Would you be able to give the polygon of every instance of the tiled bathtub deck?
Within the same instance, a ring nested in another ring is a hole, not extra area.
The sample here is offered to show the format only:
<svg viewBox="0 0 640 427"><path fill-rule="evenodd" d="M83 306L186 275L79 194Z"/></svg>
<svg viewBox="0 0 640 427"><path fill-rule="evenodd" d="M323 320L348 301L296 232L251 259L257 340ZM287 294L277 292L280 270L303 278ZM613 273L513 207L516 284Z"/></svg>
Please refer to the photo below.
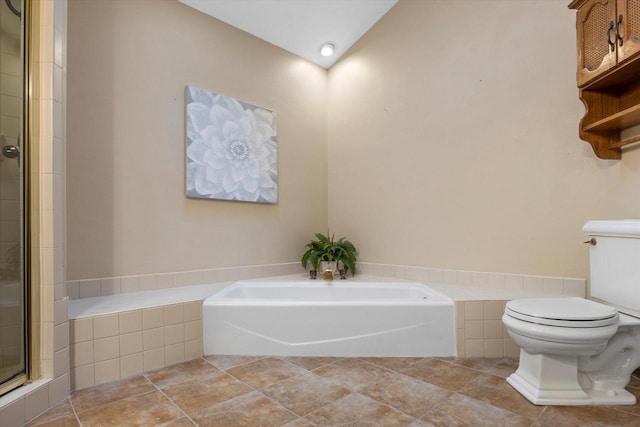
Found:
<svg viewBox="0 0 640 427"><path fill-rule="evenodd" d="M432 426L640 426L640 405L611 407L548 407L532 405L508 385L504 378L516 369L517 361L512 359L414 358L305 358L213 356L182 363L131 378L78 391L60 404L31 422L29 426L209 426ZM640 380L634 378L628 389L640 398Z"/></svg>

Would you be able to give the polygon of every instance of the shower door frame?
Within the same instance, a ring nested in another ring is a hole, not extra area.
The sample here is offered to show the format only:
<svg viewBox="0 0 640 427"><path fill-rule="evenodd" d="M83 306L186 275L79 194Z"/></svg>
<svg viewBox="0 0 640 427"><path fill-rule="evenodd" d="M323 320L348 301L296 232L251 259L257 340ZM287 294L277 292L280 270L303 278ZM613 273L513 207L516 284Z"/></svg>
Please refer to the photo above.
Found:
<svg viewBox="0 0 640 427"><path fill-rule="evenodd" d="M34 215L33 204L32 180L31 176L32 170L31 142L34 137L37 123L37 111L34 107L32 100L36 89L34 72L36 68L37 49L33 42L38 38L34 32L36 28L33 23L38 21L34 14L37 8L33 7L36 0L22 0L22 71L23 75L22 92L22 125L20 154L22 165L22 201L21 235L22 241L22 278L21 283L23 290L22 305L24 371L12 379L0 384L0 396L26 383L30 380L39 377L39 368L37 363L33 363L40 353L39 333L39 306L40 296L39 289L33 285L32 274L37 272L32 269L34 236L32 226L32 221L37 222L38 215Z"/></svg>

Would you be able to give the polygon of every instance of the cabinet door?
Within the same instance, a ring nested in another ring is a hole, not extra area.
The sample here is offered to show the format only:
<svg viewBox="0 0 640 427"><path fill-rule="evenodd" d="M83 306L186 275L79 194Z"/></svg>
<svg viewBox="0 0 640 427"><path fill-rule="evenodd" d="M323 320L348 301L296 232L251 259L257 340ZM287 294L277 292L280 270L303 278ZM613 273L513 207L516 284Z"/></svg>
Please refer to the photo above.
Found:
<svg viewBox="0 0 640 427"><path fill-rule="evenodd" d="M617 40L618 58L618 62L622 62L640 51L640 0L618 0L617 16L616 21L618 26L617 30L620 38ZM619 44L621 40L622 45Z"/></svg>
<svg viewBox="0 0 640 427"><path fill-rule="evenodd" d="M606 71L616 64L616 58L615 43L616 39L615 28L611 29L611 22L616 23L616 0L589 0L577 10L578 69L577 76L578 86L582 85ZM638 0L627 0L628 3L636 3ZM612 43L615 48L611 50Z"/></svg>

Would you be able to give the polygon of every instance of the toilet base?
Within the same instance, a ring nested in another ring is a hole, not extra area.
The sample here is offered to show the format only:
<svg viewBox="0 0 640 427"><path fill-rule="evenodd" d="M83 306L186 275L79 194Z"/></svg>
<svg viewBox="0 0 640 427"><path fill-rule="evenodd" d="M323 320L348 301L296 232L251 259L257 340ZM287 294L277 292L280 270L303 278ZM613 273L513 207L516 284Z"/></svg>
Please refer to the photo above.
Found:
<svg viewBox="0 0 640 427"><path fill-rule="evenodd" d="M519 366L517 371L507 378L507 382L531 402L537 405L577 406L582 405L632 405L636 403L636 397L624 389L583 389L578 380L577 357L569 356L553 356L538 354L532 355L521 349Z"/></svg>

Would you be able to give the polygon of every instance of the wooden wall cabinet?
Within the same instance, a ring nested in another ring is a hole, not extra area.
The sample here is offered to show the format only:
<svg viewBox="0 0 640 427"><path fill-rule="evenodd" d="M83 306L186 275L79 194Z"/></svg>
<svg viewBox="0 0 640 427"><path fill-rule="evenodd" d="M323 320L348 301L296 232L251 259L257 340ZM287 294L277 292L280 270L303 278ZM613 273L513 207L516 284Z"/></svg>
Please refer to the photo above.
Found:
<svg viewBox="0 0 640 427"><path fill-rule="evenodd" d="M621 138L621 131L635 126L640 125L640 0L574 0L568 7L576 9L577 45L577 80L580 98L585 106L586 112L580 123L579 133L580 138L590 143L597 156L606 159L621 159L621 147L640 141L640 137Z"/></svg>

